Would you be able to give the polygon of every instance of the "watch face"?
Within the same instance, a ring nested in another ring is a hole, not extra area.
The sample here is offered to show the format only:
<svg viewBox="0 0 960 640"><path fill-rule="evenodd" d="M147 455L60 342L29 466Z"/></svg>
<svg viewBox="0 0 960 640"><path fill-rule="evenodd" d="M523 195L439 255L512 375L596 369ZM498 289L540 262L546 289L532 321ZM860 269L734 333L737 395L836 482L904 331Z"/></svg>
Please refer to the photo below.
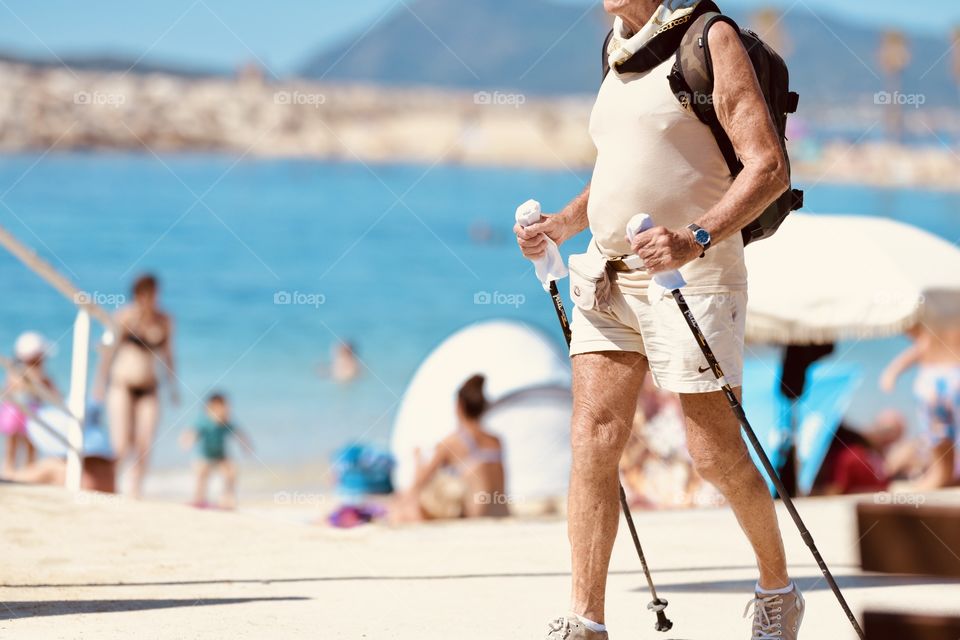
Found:
<svg viewBox="0 0 960 640"><path fill-rule="evenodd" d="M697 243L703 246L709 244L711 237L709 232L702 228L695 231L695 239Z"/></svg>

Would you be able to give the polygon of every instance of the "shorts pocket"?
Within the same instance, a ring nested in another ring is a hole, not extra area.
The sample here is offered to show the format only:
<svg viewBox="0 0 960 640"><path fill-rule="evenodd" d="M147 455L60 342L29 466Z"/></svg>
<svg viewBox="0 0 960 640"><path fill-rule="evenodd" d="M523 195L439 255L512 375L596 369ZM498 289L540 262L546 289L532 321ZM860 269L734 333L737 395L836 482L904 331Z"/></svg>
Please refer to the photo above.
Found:
<svg viewBox="0 0 960 640"><path fill-rule="evenodd" d="M611 286L607 268L607 261L603 256L591 253L571 255L569 259L570 285L570 296L576 306L585 311L597 310L602 311L609 309L610 290Z"/></svg>

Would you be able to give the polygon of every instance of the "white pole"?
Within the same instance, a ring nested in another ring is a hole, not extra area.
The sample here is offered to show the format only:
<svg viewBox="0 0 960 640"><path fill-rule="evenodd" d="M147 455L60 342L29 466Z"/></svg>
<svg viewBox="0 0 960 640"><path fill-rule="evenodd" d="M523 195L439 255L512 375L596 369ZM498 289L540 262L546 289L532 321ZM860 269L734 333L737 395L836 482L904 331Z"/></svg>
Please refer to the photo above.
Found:
<svg viewBox="0 0 960 640"><path fill-rule="evenodd" d="M79 308L74 325L71 376L71 380L68 401L68 408L74 419L70 421L67 437L70 447L67 453L66 488L71 491L79 491L81 486L82 470L83 428L85 417L89 354L90 324L90 314L83 308Z"/></svg>

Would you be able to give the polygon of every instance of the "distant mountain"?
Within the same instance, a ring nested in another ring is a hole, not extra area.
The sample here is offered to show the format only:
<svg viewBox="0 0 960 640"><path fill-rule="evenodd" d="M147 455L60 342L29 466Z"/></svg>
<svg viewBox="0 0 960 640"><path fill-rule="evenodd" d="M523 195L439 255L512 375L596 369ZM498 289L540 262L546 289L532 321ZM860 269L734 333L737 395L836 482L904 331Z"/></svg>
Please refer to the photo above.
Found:
<svg viewBox="0 0 960 640"><path fill-rule="evenodd" d="M555 94L587 91L599 83L599 55L609 21L597 2L588 7L557 4L543 0L419 0L403 3L358 41L360 32L312 57L302 68L302 76L317 79L370 81L392 85L436 85L468 89L513 90L526 92Z"/></svg>
<svg viewBox="0 0 960 640"><path fill-rule="evenodd" d="M540 0L470 0L464 3L447 0L417 0L402 4L363 35L356 33L310 57L300 70L304 78L370 82L388 85L431 85L474 90L481 89L543 94L594 92L599 81L599 49L610 22L597 2L585 7ZM835 105L868 100L886 84L876 62L876 51L881 35L880 30L853 25L827 15L813 13L801 2L781 21L792 48L788 58L796 87L808 101ZM950 73L951 59L948 38L910 35L912 62L905 74L903 92L925 94L927 104L958 105L958 88ZM749 15L735 11L730 14L744 26L749 26Z"/></svg>

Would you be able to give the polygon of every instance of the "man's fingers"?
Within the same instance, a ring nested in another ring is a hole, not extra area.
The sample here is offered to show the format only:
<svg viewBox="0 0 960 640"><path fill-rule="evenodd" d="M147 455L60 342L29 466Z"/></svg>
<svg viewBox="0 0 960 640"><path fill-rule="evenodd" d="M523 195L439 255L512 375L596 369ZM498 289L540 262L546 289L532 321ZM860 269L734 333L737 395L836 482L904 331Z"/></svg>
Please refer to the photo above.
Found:
<svg viewBox="0 0 960 640"><path fill-rule="evenodd" d="M546 243L543 239L538 241L522 241L518 243L521 249L525 253L532 252L543 253L546 249Z"/></svg>
<svg viewBox="0 0 960 640"><path fill-rule="evenodd" d="M518 236L528 240L542 235L546 233L546 226L542 217L541 221L525 227L520 226L519 224L515 226L515 231Z"/></svg>
<svg viewBox="0 0 960 640"><path fill-rule="evenodd" d="M661 254L660 250L655 246L651 245L647 245L639 249L637 253L644 261L651 260L658 258Z"/></svg>
<svg viewBox="0 0 960 640"><path fill-rule="evenodd" d="M519 245L524 254L531 252L541 253L545 252L547 243L545 238L543 235L531 240L518 240Z"/></svg>
<svg viewBox="0 0 960 640"><path fill-rule="evenodd" d="M544 223L547 218L541 217L540 221L526 227L521 226L519 223L515 225L514 230L520 250L524 257L528 259L533 260L543 257L546 253L547 247L546 225Z"/></svg>
<svg viewBox="0 0 960 640"><path fill-rule="evenodd" d="M662 270L664 259L663 251L655 243L651 243L640 250L638 254L642 259L647 270L652 273Z"/></svg>
<svg viewBox="0 0 960 640"><path fill-rule="evenodd" d="M655 227L644 231L635 235L631 242L633 248L636 253L638 253L646 247L653 245L656 241L660 234L662 227Z"/></svg>

